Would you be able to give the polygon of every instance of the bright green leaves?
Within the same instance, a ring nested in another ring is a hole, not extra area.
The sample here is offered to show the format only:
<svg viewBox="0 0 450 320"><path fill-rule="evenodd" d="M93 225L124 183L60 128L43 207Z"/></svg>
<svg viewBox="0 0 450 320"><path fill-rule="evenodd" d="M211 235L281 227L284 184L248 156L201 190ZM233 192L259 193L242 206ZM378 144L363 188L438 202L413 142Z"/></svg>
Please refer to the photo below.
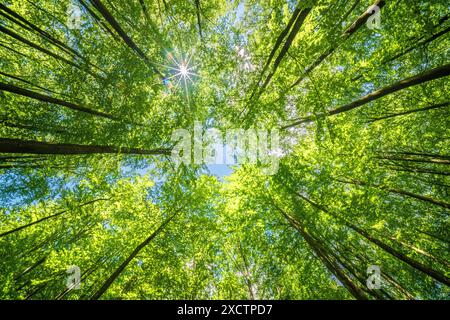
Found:
<svg viewBox="0 0 450 320"><path fill-rule="evenodd" d="M0 283L2 299L88 299L104 287L101 299L354 299L438 299L446 297L445 283L449 275L448 254L449 157L448 74L432 81L424 76L405 89L400 81L449 64L449 32L447 1L387 1L381 9L381 29L372 29L365 22L367 8L376 1L242 1L83 1L80 29L68 27L67 2L41 0L37 1L10 1L1 7L0 80L9 91L0 92L0 138L52 143L55 149L75 143L98 151L85 154L39 154L36 149L0 154ZM195 120L221 130L254 127L256 122L273 130L303 120L308 120L280 133L282 148L279 170L271 177L252 165L235 166L233 174L220 180L205 174L201 167L175 167L168 155L148 156L141 151L171 147L170 138L174 129L190 129ZM376 292L366 287L367 267L380 265L383 287ZM81 290L67 289L68 270L72 265L81 268ZM195 75L185 83L179 73L182 64L191 67ZM105 118L78 110L77 105L114 116ZM42 95L20 94L11 92L11 85ZM103 145L114 149L113 154L98 154ZM4 150L22 145L16 140L15 144L1 143Z"/></svg>

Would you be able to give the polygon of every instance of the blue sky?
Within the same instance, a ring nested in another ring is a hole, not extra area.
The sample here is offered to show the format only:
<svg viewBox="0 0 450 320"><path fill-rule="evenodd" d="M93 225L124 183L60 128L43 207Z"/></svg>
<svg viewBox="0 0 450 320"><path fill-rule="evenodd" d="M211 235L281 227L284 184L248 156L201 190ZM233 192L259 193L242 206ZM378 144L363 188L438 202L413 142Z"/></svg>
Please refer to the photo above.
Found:
<svg viewBox="0 0 450 320"><path fill-rule="evenodd" d="M233 171L233 170L230 166L223 164L210 164L212 165L207 165L207 169L211 175L217 176L220 180L223 180L223 177L226 176L230 175Z"/></svg>

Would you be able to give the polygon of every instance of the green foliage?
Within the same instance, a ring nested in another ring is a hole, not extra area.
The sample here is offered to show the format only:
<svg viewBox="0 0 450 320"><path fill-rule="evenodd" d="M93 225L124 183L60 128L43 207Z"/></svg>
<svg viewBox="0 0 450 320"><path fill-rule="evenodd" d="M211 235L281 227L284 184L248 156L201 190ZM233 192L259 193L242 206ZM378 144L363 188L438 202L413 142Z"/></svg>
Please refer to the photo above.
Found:
<svg viewBox="0 0 450 320"><path fill-rule="evenodd" d="M214 0L102 1L94 0L72 1L82 11L78 27L69 26L68 2L52 0L8 0L0 5L0 299L301 299L448 299L450 282L449 225L450 196L449 87L450 63L449 13L448 1L293 1L270 0L226 1ZM204 166L175 166L170 157L172 131L181 128L191 129L195 120L219 129L248 128L258 125L271 129L280 128L281 146L280 167L274 176L265 175L259 166L246 164L234 167L231 176L218 178L207 174ZM366 9L375 2L380 6L381 28L368 29ZM367 288L367 268L373 264L381 268L381 289ZM72 265L81 268L80 290L67 288L68 270ZM189 80L177 75L181 63L193 68ZM39 152L39 142L47 143L52 151L62 147L64 152ZM81 146L89 151L73 153ZM36 148L24 148L25 141Z"/></svg>

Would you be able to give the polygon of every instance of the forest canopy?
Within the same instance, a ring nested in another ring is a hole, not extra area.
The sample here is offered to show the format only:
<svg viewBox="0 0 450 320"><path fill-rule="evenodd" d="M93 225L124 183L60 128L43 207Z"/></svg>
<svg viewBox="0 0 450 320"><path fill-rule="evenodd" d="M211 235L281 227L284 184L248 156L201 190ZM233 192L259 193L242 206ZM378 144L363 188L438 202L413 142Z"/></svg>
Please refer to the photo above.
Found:
<svg viewBox="0 0 450 320"><path fill-rule="evenodd" d="M450 115L450 21L449 1L355 0L0 0L0 299L380 299L448 299L450 282ZM241 136L224 139L230 131L248 134L240 149L257 142L257 150L232 163L204 163L208 131L225 140L224 149ZM179 153L175 132L188 134L184 142L195 151ZM276 164L269 170L260 156L266 151ZM186 162L173 161L182 154ZM191 158L200 151L200 161ZM199 127L201 138L192 133Z"/></svg>

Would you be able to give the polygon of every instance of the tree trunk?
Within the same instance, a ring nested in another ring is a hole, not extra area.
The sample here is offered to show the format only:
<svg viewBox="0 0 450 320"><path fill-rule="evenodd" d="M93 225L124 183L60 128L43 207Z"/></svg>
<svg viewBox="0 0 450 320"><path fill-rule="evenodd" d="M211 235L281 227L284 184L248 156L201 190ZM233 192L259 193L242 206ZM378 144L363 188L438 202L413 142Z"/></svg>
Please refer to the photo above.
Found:
<svg viewBox="0 0 450 320"><path fill-rule="evenodd" d="M430 174L441 175L446 176L450 176L450 172L445 172L433 170L426 169L422 169L405 166L399 167L392 166L388 166L387 169L390 170L401 172L419 173Z"/></svg>
<svg viewBox="0 0 450 320"><path fill-rule="evenodd" d="M98 11L119 35L122 39L132 50L136 52L139 57L162 79L164 79L164 75L156 68L154 63L150 61L148 57L145 54L136 44L126 33L104 5L100 0L90 0L90 1Z"/></svg>
<svg viewBox="0 0 450 320"><path fill-rule="evenodd" d="M368 299L364 291L359 288L340 268L340 267L335 264L328 255L322 245L318 242L308 233L300 222L290 216L285 212L270 198L269 200L274 207L285 217L292 227L298 231L308 244L313 252L317 253L316 254L329 271L337 277L337 278L354 297L359 300L366 300Z"/></svg>
<svg viewBox="0 0 450 320"><path fill-rule="evenodd" d="M362 186L366 186L373 187L377 188L381 190L385 190L389 192L407 196L433 204L439 206L449 209L450 209L450 203L444 202L446 201L436 199L426 196L417 194L404 190L396 188L391 188L387 186L380 185L374 184L368 184L362 181L361 181L354 179L352 181L348 181L339 179L333 179L335 180L344 183L357 185Z"/></svg>
<svg viewBox="0 0 450 320"><path fill-rule="evenodd" d="M197 23L199 29L199 33L200 39L203 39L202 27L201 22L200 3L200 0L195 0L196 11Z"/></svg>
<svg viewBox="0 0 450 320"><path fill-rule="evenodd" d="M313 122L317 118L323 118L335 115L352 110L370 102L376 100L394 92L420 84L433 80L448 76L450 75L450 64L449 64L430 70L397 82L381 89L375 91L365 96L350 103L324 113L312 116L301 118L297 121L283 127L281 129L286 129L304 123Z"/></svg>
<svg viewBox="0 0 450 320"><path fill-rule="evenodd" d="M300 194L295 193L298 197L304 200L310 204L314 207L328 214L336 219L365 238L369 241L381 248L388 253L400 260L406 263L415 269L419 270L428 275L434 279L440 282L450 286L450 278L446 277L443 273L430 268L427 266L407 256L401 252L391 247L379 240L373 237L368 233L364 230L354 225L339 217L335 214L328 210L324 207L312 201Z"/></svg>
<svg viewBox="0 0 450 320"><path fill-rule="evenodd" d="M108 289L112 284L119 276L122 272L127 266L139 253L152 240L160 233L161 233L168 223L177 215L179 211L177 211L163 222L150 236L137 246L124 262L119 266L103 284L99 290L95 292L91 298L91 300L96 300L100 298Z"/></svg>
<svg viewBox="0 0 450 320"><path fill-rule="evenodd" d="M33 48L46 54L60 61L70 65L82 71L87 73L93 77L99 80L100 76L87 69L73 62L68 60L65 58L46 49L24 38L18 34L7 28L0 25L0 32L2 32L17 40L22 42Z"/></svg>
<svg viewBox="0 0 450 320"><path fill-rule="evenodd" d="M53 218L57 217L71 210L67 209L56 213L49 216L44 217L35 221L29 223L25 225L23 225L13 229L6 232L0 233L0 238L8 235L22 230L47 220ZM82 204L78 206L80 208L87 205L94 203L98 201L106 201L110 199L108 199L98 198L100 199L95 199Z"/></svg>
<svg viewBox="0 0 450 320"><path fill-rule="evenodd" d="M15 21L8 16L4 14L3 15L9 19L20 25L28 30L33 30L53 44L65 52L73 56L80 58L88 64L103 72L99 67L91 63L83 56L79 52L57 39L47 32L43 30L26 19L19 14L2 4L0 4L0 10L4 11L13 17L19 20L21 22Z"/></svg>
<svg viewBox="0 0 450 320"><path fill-rule="evenodd" d="M253 97L258 88L263 76L270 64L272 60L284 39L287 35L293 24L297 18L300 12L300 8L296 7L287 25L286 26L282 31L276 40L275 44L271 51L267 60L260 74L257 84L252 93L249 100L252 100Z"/></svg>
<svg viewBox="0 0 450 320"><path fill-rule="evenodd" d="M66 95L40 86L33 83L32 82L14 75L13 75L0 71L0 74L5 76L16 80L27 84L45 91L49 93L66 96Z"/></svg>
<svg viewBox="0 0 450 320"><path fill-rule="evenodd" d="M10 153L43 154L75 155L78 154L112 154L121 153L125 154L156 155L171 155L171 150L162 148L149 150L136 148L118 147L99 145L60 144L57 144L28 140L0 138L0 153Z"/></svg>
<svg viewBox="0 0 450 320"><path fill-rule="evenodd" d="M329 56L333 53L339 45L336 40L336 43L327 49L310 65L309 65L298 79L289 87L288 91L303 81L304 78L318 66ZM364 25L368 19L372 14L370 11L366 10L363 14L358 17L351 25L350 27L345 30L341 36L343 42L344 41L357 31L358 31L360 27ZM385 0L376 0L371 6L377 6L381 9L385 4Z"/></svg>
<svg viewBox="0 0 450 320"><path fill-rule="evenodd" d="M374 122L390 118L406 115L418 112L426 111L440 108L444 108L450 105L450 102L445 102L439 104L428 106L423 108L419 108L406 111L394 114L392 114L376 118L371 119L369 122Z"/></svg>
<svg viewBox="0 0 450 320"><path fill-rule="evenodd" d="M251 274L249 270L249 266L245 255L242 248L241 242L239 240L239 252L243 260L245 272L244 277L248 289L250 300L255 300L255 295L253 291L253 285L251 279L250 281Z"/></svg>
<svg viewBox="0 0 450 320"><path fill-rule="evenodd" d="M92 115L101 117L106 118L112 120L119 120L116 117L104 112L93 110L83 106L46 95L41 94L36 92L21 88L14 85L0 82L0 91L5 91L27 97L44 102L49 103L55 104L66 107L72 110L78 111Z"/></svg>
<svg viewBox="0 0 450 320"><path fill-rule="evenodd" d="M307 8L302 10L298 16L291 31L287 37L286 41L283 46L275 61L271 73L267 77L260 90L259 95L263 92L271 80L277 69L281 61L285 55L288 51L299 30L303 24L311 9Z"/></svg>
<svg viewBox="0 0 450 320"><path fill-rule="evenodd" d="M121 43L120 39L100 18L83 0L78 0L80 3L93 18L97 23L100 27L104 31L108 34L119 44Z"/></svg>

